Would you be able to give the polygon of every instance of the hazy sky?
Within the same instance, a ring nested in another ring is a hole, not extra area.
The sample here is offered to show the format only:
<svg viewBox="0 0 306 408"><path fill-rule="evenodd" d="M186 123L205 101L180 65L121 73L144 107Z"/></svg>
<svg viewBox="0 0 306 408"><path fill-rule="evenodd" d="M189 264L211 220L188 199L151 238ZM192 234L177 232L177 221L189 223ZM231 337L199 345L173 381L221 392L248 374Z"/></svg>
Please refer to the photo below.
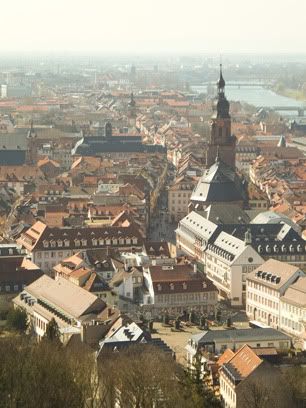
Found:
<svg viewBox="0 0 306 408"><path fill-rule="evenodd" d="M168 52L214 52L218 53L239 52L293 52L302 53L306 52L306 31L305 27L306 9L306 0L153 0L2 0L0 29L1 41L0 51L43 51L120 52L147 53Z"/></svg>

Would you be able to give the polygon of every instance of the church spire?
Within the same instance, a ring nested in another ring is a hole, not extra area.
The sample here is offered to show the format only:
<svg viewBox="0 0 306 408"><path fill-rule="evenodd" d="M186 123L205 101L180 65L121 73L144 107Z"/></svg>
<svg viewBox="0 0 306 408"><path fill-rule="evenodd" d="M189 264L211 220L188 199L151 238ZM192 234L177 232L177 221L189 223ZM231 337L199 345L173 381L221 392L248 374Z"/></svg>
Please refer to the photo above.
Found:
<svg viewBox="0 0 306 408"><path fill-rule="evenodd" d="M228 119L230 118L229 111L229 103L225 96L224 90L225 88L225 81L223 77L222 68L222 64L220 64L220 74L219 79L217 83L218 93L213 105L214 115L213 117L223 119Z"/></svg>
<svg viewBox="0 0 306 408"><path fill-rule="evenodd" d="M220 75L219 80L217 84L218 88L218 92L220 95L220 93L224 94L225 82L224 77L223 79L222 68L222 64L220 64Z"/></svg>

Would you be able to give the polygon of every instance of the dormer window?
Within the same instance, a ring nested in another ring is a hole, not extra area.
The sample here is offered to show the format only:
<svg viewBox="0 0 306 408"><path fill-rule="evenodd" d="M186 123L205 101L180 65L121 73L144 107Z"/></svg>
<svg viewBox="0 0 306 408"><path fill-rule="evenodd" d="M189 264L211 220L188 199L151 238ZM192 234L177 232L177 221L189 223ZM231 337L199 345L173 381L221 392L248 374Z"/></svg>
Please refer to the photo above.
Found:
<svg viewBox="0 0 306 408"><path fill-rule="evenodd" d="M104 239L99 239L99 245L104 245Z"/></svg>
<svg viewBox="0 0 306 408"><path fill-rule="evenodd" d="M138 241L136 237L133 237L132 239L132 243L135 244L137 244Z"/></svg>
<svg viewBox="0 0 306 408"><path fill-rule="evenodd" d="M93 246L97 246L97 239L92 239L92 242Z"/></svg>
<svg viewBox="0 0 306 408"><path fill-rule="evenodd" d="M174 290L174 284L172 283L170 283L170 290Z"/></svg>
<svg viewBox="0 0 306 408"><path fill-rule="evenodd" d="M119 244L120 244L124 245L125 241L124 242L124 238L120 238L119 240Z"/></svg>
<svg viewBox="0 0 306 408"><path fill-rule="evenodd" d="M182 285L184 290L187 290L187 286L186 282L185 283L184 281Z"/></svg>
<svg viewBox="0 0 306 408"><path fill-rule="evenodd" d="M207 287L207 286L206 282L203 282L203 289L206 289Z"/></svg>
<svg viewBox="0 0 306 408"><path fill-rule="evenodd" d="M161 284L157 284L157 290L160 291L162 290L162 288Z"/></svg>
<svg viewBox="0 0 306 408"><path fill-rule="evenodd" d="M111 239L106 239L106 245L111 245Z"/></svg>
<svg viewBox="0 0 306 408"><path fill-rule="evenodd" d="M86 246L87 244L87 240L86 239L82 239L81 242L82 242L82 246Z"/></svg>
<svg viewBox="0 0 306 408"><path fill-rule="evenodd" d="M59 240L57 241L58 247L62 247L63 245L63 244L62 240Z"/></svg>
<svg viewBox="0 0 306 408"><path fill-rule="evenodd" d="M112 241L113 244L116 245L117 245L118 241L117 238L114 238Z"/></svg>
<svg viewBox="0 0 306 408"><path fill-rule="evenodd" d="M76 239L74 240L75 246L80 246L80 240Z"/></svg>
<svg viewBox="0 0 306 408"><path fill-rule="evenodd" d="M131 239L130 238L126 238L126 244L131 244Z"/></svg>
<svg viewBox="0 0 306 408"><path fill-rule="evenodd" d="M56 247L56 242L52 240L50 243L51 247L54 248Z"/></svg>
<svg viewBox="0 0 306 408"><path fill-rule="evenodd" d="M66 239L65 238L64 243L65 247L69 247L70 243L70 241Z"/></svg>
<svg viewBox="0 0 306 408"><path fill-rule="evenodd" d="M48 248L49 246L49 242L47 241L43 241L43 244L44 248Z"/></svg>

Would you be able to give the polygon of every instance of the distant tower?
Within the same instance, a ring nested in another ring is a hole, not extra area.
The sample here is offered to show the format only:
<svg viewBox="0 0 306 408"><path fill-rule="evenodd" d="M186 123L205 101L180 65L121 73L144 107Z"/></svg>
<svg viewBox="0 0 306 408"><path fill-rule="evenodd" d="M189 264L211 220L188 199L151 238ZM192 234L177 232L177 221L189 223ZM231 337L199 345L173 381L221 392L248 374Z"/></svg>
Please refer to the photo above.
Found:
<svg viewBox="0 0 306 408"><path fill-rule="evenodd" d="M136 115L137 117L136 110L136 102L134 98L133 91L130 96L130 100L128 104L128 110L129 122L130 126L135 126L136 124Z"/></svg>
<svg viewBox="0 0 306 408"><path fill-rule="evenodd" d="M30 122L30 129L28 130L27 137L27 147L26 160L27 164L33 164L37 162L37 136L34 130L33 123L33 118Z"/></svg>
<svg viewBox="0 0 306 408"><path fill-rule="evenodd" d="M224 90L225 88L225 83L222 72L222 64L220 64L220 77L218 83L217 81L218 94L213 103L213 114L211 122L211 132L206 157L206 167L210 167L214 163L217 156L218 156L219 160L227 164L235 170L235 154L236 140L235 136L231 135L231 120L229 112L229 103L225 96Z"/></svg>
<svg viewBox="0 0 306 408"><path fill-rule="evenodd" d="M277 147L285 147L283 148L287 147L286 142L285 136L283 135L281 135L278 143Z"/></svg>
<svg viewBox="0 0 306 408"><path fill-rule="evenodd" d="M133 82L136 78L136 69L135 65L133 65L131 66L130 77Z"/></svg>
<svg viewBox="0 0 306 408"><path fill-rule="evenodd" d="M111 138L112 136L112 126L110 122L107 122L105 125L105 137L107 138Z"/></svg>

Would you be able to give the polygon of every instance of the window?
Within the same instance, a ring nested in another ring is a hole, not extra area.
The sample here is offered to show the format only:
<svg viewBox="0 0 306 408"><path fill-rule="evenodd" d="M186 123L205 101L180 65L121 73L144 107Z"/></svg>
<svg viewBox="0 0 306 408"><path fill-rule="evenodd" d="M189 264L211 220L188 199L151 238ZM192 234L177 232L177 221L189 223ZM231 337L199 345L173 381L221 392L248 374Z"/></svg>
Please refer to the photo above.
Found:
<svg viewBox="0 0 306 408"><path fill-rule="evenodd" d="M8 292L10 292L10 285L6 285L5 287L5 291Z"/></svg>
<svg viewBox="0 0 306 408"><path fill-rule="evenodd" d="M14 291L17 292L19 288L18 285L14 285Z"/></svg>

